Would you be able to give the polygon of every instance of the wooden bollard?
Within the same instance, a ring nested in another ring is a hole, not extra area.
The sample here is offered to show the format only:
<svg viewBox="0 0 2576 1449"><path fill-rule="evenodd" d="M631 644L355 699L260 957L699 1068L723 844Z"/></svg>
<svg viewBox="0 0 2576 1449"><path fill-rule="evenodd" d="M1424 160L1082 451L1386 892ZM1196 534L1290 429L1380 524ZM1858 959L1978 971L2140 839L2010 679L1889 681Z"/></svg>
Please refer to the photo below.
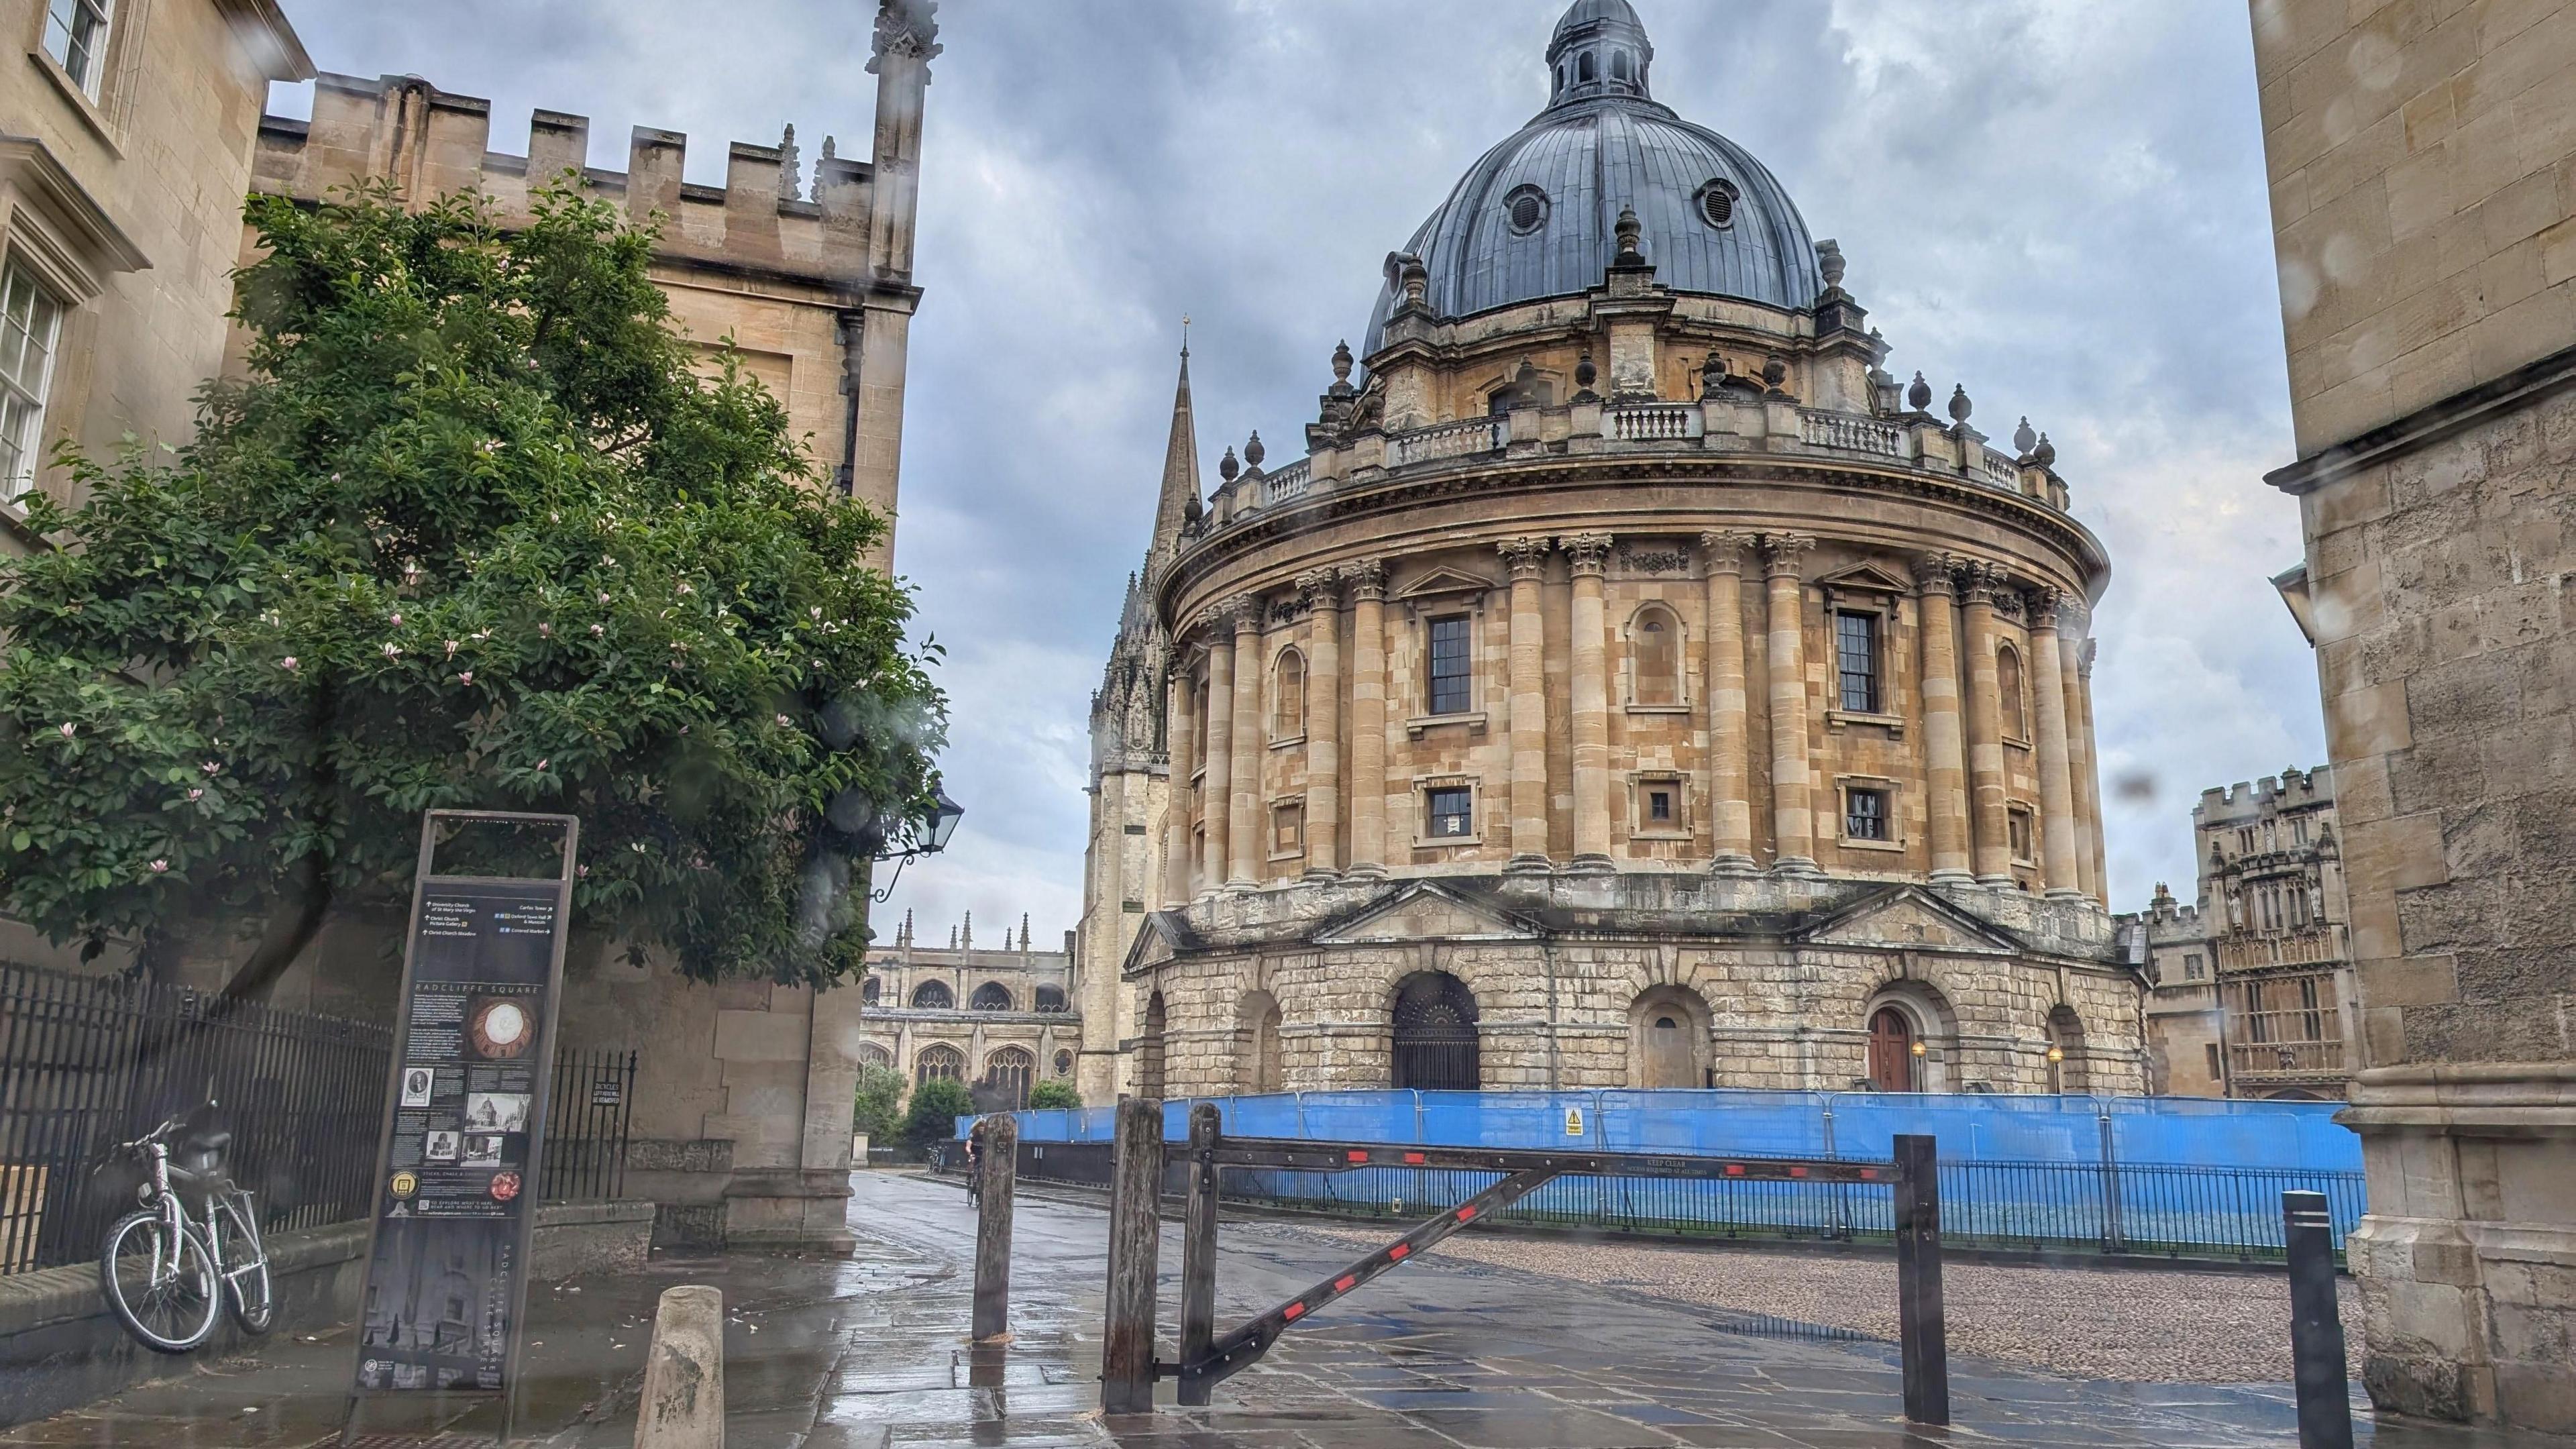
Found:
<svg viewBox="0 0 2576 1449"><path fill-rule="evenodd" d="M1131 1098L1118 1105L1112 1172L1102 1372L1102 1409L1108 1414L1146 1414L1153 1410L1158 1258L1160 1233L1159 1200L1165 1161L1162 1102Z"/></svg>
<svg viewBox="0 0 2576 1449"><path fill-rule="evenodd" d="M1900 1352L1905 1417L1911 1422L1942 1426L1950 1423L1937 1150L1934 1136L1901 1134L1893 1139L1898 1174L1894 1190L1894 1224L1899 1274Z"/></svg>
<svg viewBox="0 0 2576 1449"><path fill-rule="evenodd" d="M670 1288L661 1295L652 1333L633 1449L722 1449L725 1441L723 1307L721 1291L711 1286L692 1285Z"/></svg>
<svg viewBox="0 0 2576 1449"><path fill-rule="evenodd" d="M1189 1125L1187 1192L1184 1223L1178 1359L1184 1368L1210 1356L1214 1337L1216 1260L1220 1178L1214 1155L1222 1137L1220 1109L1213 1103L1198 1103L1192 1108ZM1183 1406L1206 1406L1211 1400L1213 1383L1183 1378L1177 1393Z"/></svg>
<svg viewBox="0 0 2576 1449"><path fill-rule="evenodd" d="M1008 1339L1010 1267L1018 1137L1015 1118L1005 1115L985 1117L974 1129L981 1137L976 1170L978 1178L978 1216L971 1335L975 1343L994 1343Z"/></svg>

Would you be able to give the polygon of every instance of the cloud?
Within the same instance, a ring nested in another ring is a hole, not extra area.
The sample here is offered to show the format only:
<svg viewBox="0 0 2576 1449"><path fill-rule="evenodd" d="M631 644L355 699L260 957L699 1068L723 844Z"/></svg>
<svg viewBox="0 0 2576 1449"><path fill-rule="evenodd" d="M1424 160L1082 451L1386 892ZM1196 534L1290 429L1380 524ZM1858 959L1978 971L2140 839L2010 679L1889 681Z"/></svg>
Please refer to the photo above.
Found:
<svg viewBox="0 0 2576 1449"><path fill-rule="evenodd" d="M969 816L952 852L907 870L890 909L915 908L925 937L967 909L996 922L1030 911L1041 940L1074 923L1082 874L1087 706L1149 524L1182 315L1189 314L1204 463L1257 427L1284 463L1325 382L1332 345L1363 330L1385 252L1403 243L1473 160L1544 101L1541 54L1562 0L1391 6L1367 0L948 0L930 97L898 565L921 589L925 624L948 646L956 719L948 775ZM1747 145L1851 258L1850 284L1897 350L1890 367L1969 386L1984 430L2003 437L2023 413L2053 435L2081 517L2106 540L2116 577L2099 613L2096 688L2116 899L2135 906L2157 879L2190 880L2188 809L2199 789L2322 759L2313 670L2266 578L2299 557L2296 508L2259 479L2289 456L2286 388L2248 23L2238 0L1638 0L1655 42L1658 98ZM447 0L435 25L377 0L293 0L294 22L325 69L417 74L494 101L494 149L518 151L532 106L590 114L594 164L621 167L630 125L690 131L690 178L720 182L726 140L771 140L792 120L810 161L826 133L863 155L871 128L867 5L846 0L741 0L720 9L674 0ZM2117 799L2121 773L2157 782L2153 801Z"/></svg>

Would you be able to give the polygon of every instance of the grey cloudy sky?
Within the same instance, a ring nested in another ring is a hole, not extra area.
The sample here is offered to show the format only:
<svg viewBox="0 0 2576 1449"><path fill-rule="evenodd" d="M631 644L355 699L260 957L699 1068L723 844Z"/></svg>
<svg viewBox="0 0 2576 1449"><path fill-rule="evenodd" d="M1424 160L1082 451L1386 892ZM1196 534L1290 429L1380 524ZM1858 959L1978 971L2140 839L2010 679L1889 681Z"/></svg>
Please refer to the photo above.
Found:
<svg viewBox="0 0 2576 1449"><path fill-rule="evenodd" d="M1088 709L1127 574L1140 557L1164 444L1179 319L1190 314L1203 465L1257 427L1284 463L1325 382L1333 343L1363 331L1385 252L1402 244L1473 160L1544 102L1542 55L1560 0L946 0L929 108L918 279L928 292L914 337L897 565L917 586L955 704L949 780L969 812L957 849L906 874L891 909L917 908L926 937L971 909L988 933L1028 912L1043 943L1079 912ZM1997 438L2025 413L2057 441L2077 509L2114 558L2096 681L2115 903L2134 909L2160 878L2191 889L2187 814L2200 789L2323 759L2313 662L2266 578L2299 558L2297 509L2259 479L2290 456L2286 386L2244 0L1636 0L1657 45L1657 98L1750 147L1851 260L1848 282L1895 347L1890 369L1966 385ZM721 184L726 141L772 141L793 121L810 160L827 132L864 156L871 120L868 0L451 0L286 0L323 69L410 74L494 101L494 148L520 152L531 107L588 113L596 164L622 168L631 125L688 131L690 179Z"/></svg>

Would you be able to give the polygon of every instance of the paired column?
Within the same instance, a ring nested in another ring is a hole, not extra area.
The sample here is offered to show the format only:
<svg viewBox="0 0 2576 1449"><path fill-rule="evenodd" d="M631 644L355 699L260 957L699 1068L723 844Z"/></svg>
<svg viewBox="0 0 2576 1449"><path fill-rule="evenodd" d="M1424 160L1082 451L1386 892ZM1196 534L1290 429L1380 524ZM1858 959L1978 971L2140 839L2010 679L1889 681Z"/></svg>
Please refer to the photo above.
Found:
<svg viewBox="0 0 2576 1449"><path fill-rule="evenodd" d="M1707 639L1708 752L1715 873L1733 875L1752 874L1757 868L1753 854L1747 690L1742 604L1742 564L1747 535L1733 532L1710 532L1699 535L1706 587Z"/></svg>
<svg viewBox="0 0 2576 1449"><path fill-rule="evenodd" d="M1213 892L1228 880L1232 788L1235 644L1221 635L1211 641L1208 665L1208 709L1204 737L1207 756L1203 774L1204 855L1200 884L1201 892ZM1222 612L1211 615L1210 629L1223 628Z"/></svg>
<svg viewBox="0 0 2576 1449"><path fill-rule="evenodd" d="M1571 613L1571 688L1575 871L1612 870L1609 794L1610 769L1606 664L1605 562L1612 540L1607 534L1581 534L1559 540L1571 558L1573 582Z"/></svg>
<svg viewBox="0 0 2576 1449"><path fill-rule="evenodd" d="M1964 619L1969 651L1969 681L1967 758L1970 786L1973 867L1979 884L2010 888L2012 880L1999 674L1995 595L2002 582L2002 572L1993 565L1971 562L1962 567L1966 589Z"/></svg>
<svg viewBox="0 0 2576 1449"><path fill-rule="evenodd" d="M1171 910L1186 905L1190 898L1194 858L1190 826L1194 801L1192 777L1195 771L1195 684L1184 644L1176 638L1172 647L1172 664L1167 690L1167 753L1169 761L1166 820L1164 907Z"/></svg>
<svg viewBox="0 0 2576 1449"><path fill-rule="evenodd" d="M1338 578L1332 569L1304 573L1297 582L1309 609L1306 745L1307 784L1304 817L1304 838L1308 878L1329 877L1337 872L1341 801L1341 665Z"/></svg>
<svg viewBox="0 0 2576 1449"><path fill-rule="evenodd" d="M2105 835L2106 825L2101 802L2099 749L2094 722L2091 682L2097 651L2097 641L2087 638L2079 651L2077 672L2080 715L2076 728L2084 744L2086 767L2078 783L2088 801L2091 824L2089 851L2093 862L2097 896L2107 908L2109 904Z"/></svg>
<svg viewBox="0 0 2576 1449"><path fill-rule="evenodd" d="M1969 844L1969 814L1964 723L1962 719L1953 561L1945 555L1931 554L1916 560L1914 573L1921 621L1921 685L1927 765L1926 811L1930 842L1930 881L1935 884L1966 885L1974 882Z"/></svg>
<svg viewBox="0 0 2576 1449"><path fill-rule="evenodd" d="M1387 691L1384 614L1385 587L1383 565L1373 560L1346 566L1342 572L1354 584L1350 744L1351 862L1346 875L1383 876L1386 856L1385 780Z"/></svg>
<svg viewBox="0 0 2576 1449"><path fill-rule="evenodd" d="M2083 896L2100 901L2104 896L2092 843L2097 836L2098 809L2090 784L2095 774L2083 696L2081 656L2086 643L2079 630L2086 624L2081 602L2070 594L2060 611L2058 651L2066 721L2066 739L2074 832L2073 844L2078 888Z"/></svg>
<svg viewBox="0 0 2576 1449"><path fill-rule="evenodd" d="M1548 789L1546 747L1546 688L1540 586L1551 542L1542 537L1514 539L1498 546L1510 576L1508 636L1508 735L1510 750L1510 821L1512 856L1507 871L1548 871Z"/></svg>
<svg viewBox="0 0 2576 1449"><path fill-rule="evenodd" d="M1263 601L1257 596L1246 596L1233 603L1234 654L1229 836L1231 844L1227 889L1253 889L1267 872L1267 835L1261 820L1262 766L1264 729L1261 709Z"/></svg>
<svg viewBox="0 0 2576 1449"><path fill-rule="evenodd" d="M1823 874L1815 859L1806 674L1803 645L1803 558L1816 541L1805 535L1783 534L1763 536L1768 609L1768 675L1776 851L1773 870L1784 875L1815 876Z"/></svg>
<svg viewBox="0 0 2576 1449"><path fill-rule="evenodd" d="M2035 723L2043 828L2042 850L2045 893L2052 899L2072 899L2081 895L2068 743L2066 695L2060 651L2059 613L2064 596L2056 590L2042 587L2031 594L2031 653L2038 718Z"/></svg>

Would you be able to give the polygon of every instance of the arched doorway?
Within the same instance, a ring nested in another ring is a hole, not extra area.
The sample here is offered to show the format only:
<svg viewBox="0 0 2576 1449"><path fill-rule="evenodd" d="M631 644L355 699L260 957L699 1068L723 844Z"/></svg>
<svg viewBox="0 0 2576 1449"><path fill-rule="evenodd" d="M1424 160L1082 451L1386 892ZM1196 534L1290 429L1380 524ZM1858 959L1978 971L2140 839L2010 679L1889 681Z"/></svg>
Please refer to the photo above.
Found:
<svg viewBox="0 0 2576 1449"><path fill-rule="evenodd" d="M1143 1028L1137 1051L1136 1095L1143 1099L1162 1100L1165 1094L1165 1035L1167 1012L1163 996L1156 991L1150 996L1145 1013Z"/></svg>
<svg viewBox="0 0 2576 1449"><path fill-rule="evenodd" d="M2049 1011L2046 1029L2047 1041L2048 1091L2054 1094L2084 1094L2091 1090L2083 1027L2072 1007L2061 1002Z"/></svg>
<svg viewBox="0 0 2576 1449"><path fill-rule="evenodd" d="M1474 1091L1482 1086L1477 1024L1478 1012L1474 997L1462 981L1444 972L1424 972L1411 975L1399 984L1393 1008L1392 1085L1398 1089Z"/></svg>
<svg viewBox="0 0 2576 1449"><path fill-rule="evenodd" d="M1913 1049L1918 1038L1913 1021L1905 1012L1893 1006L1883 1006L1870 1018L1867 1063L1868 1080L1874 1089L1887 1092L1911 1092L1917 1090L1917 1062Z"/></svg>
<svg viewBox="0 0 2576 1449"><path fill-rule="evenodd" d="M1629 1013L1630 1056L1628 1078L1631 1087L1646 1089L1691 1089L1709 1086L1711 1070L1710 1045L1711 1016L1704 1001L1687 988L1668 984L1648 988L1633 1001Z"/></svg>
<svg viewBox="0 0 2576 1449"><path fill-rule="evenodd" d="M1281 1032L1282 1013L1278 1002L1266 990L1246 993L1240 1012L1238 1086L1246 1094L1267 1094L1283 1091L1284 1077Z"/></svg>

